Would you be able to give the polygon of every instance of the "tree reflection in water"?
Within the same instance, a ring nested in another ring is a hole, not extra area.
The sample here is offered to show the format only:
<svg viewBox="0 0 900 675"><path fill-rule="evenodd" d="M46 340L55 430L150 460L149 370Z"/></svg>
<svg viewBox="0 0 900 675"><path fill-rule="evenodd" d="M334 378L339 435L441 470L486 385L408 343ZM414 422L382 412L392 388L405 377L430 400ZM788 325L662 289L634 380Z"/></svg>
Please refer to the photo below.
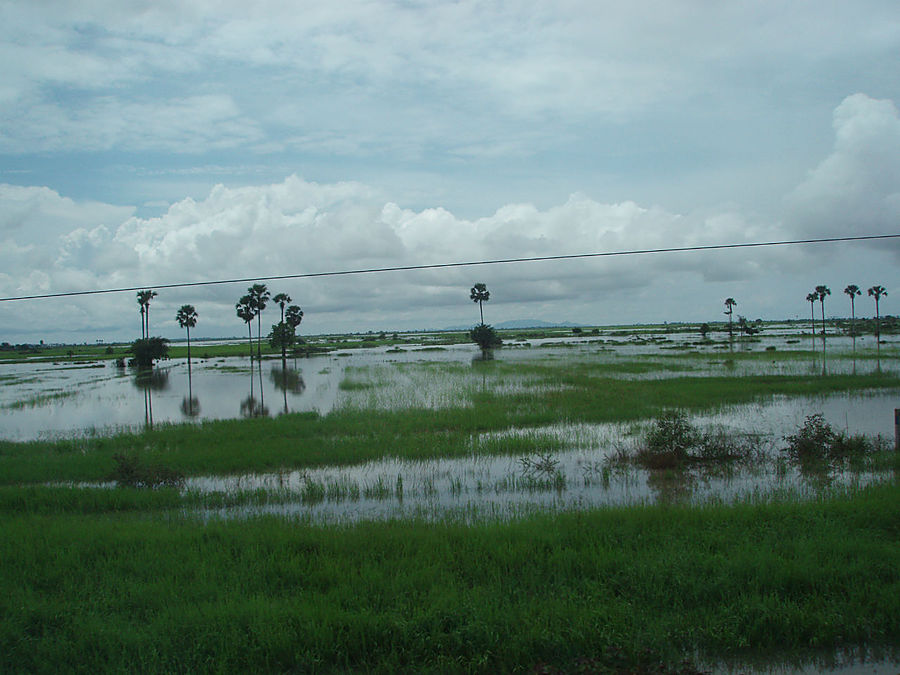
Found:
<svg viewBox="0 0 900 675"><path fill-rule="evenodd" d="M288 392L297 395L303 394L306 388L305 382L299 371L285 366L281 368L273 367L270 372L270 377L276 388L283 392L283 402L285 415L289 412L287 398Z"/></svg>
<svg viewBox="0 0 900 675"><path fill-rule="evenodd" d="M255 417L269 417L269 410L263 403L252 396L249 396L240 403L240 413L242 417L250 418Z"/></svg>
<svg viewBox="0 0 900 675"><path fill-rule="evenodd" d="M162 391L168 388L169 382L169 375L168 370L150 369L142 369L137 371L133 382L136 387L142 390L144 394L145 416L145 425L147 429L152 429L153 424L152 396L151 391Z"/></svg>
<svg viewBox="0 0 900 675"><path fill-rule="evenodd" d="M197 417L201 411L201 407L198 398L190 395L183 398L180 408L183 414L188 417Z"/></svg>

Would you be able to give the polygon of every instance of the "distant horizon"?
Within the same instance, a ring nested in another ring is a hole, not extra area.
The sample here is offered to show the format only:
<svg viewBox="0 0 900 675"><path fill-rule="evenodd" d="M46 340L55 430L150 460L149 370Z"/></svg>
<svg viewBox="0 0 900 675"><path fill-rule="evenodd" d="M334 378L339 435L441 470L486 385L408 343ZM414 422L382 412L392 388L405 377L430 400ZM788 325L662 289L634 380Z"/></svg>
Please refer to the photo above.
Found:
<svg viewBox="0 0 900 675"><path fill-rule="evenodd" d="M644 322L601 324L577 324L570 322L546 322L511 326L518 320L512 320L494 324L486 322L497 330L506 331L537 329L566 329L570 331L574 328L589 329L604 329L679 326L700 326L704 323L714 326L727 326L729 321L721 320ZM467 327L451 326L443 328L389 329L341 332L308 333L298 332L297 337L318 338L332 336L363 336L385 334L409 335L435 333L452 333L465 332L478 325L477 321ZM44 341L43 345L39 342L22 342L14 343L0 338L0 344L40 346L51 347L55 346L128 345L140 336L131 339L111 340L97 338L93 341L78 341L74 342ZM766 324L810 324L811 317L768 319L745 317L751 324L759 320ZM192 334L191 342L231 341L240 342L249 340L247 335L221 336L206 336L196 337ZM184 334L180 336L170 337L159 335L171 343L188 342ZM850 316L826 316L826 323L834 321L852 321ZM866 316L856 315L856 321L874 320L875 316ZM890 314L880 314L882 320L898 317ZM252 338L255 342L258 336L254 333ZM816 323L820 324L820 317L816 317ZM264 342L267 335L263 335Z"/></svg>

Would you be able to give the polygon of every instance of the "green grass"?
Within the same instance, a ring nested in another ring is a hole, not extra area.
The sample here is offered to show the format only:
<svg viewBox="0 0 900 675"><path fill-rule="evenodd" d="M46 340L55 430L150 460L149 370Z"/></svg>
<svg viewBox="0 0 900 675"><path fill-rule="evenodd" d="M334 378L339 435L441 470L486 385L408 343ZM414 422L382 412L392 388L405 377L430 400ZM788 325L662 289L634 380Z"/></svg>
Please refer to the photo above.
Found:
<svg viewBox="0 0 900 675"><path fill-rule="evenodd" d="M0 564L5 590L0 599L0 669L4 672L112 671L415 672L526 672L538 663L567 667L582 657L612 664L637 663L648 650L671 664L695 650L715 659L789 650L900 643L900 489L894 484L817 502L695 507L645 507L535 516L517 522L476 524L393 522L322 528L270 518L204 523L177 516L148 518L142 508L48 514L3 500ZM146 492L142 499L164 503L169 497Z"/></svg>

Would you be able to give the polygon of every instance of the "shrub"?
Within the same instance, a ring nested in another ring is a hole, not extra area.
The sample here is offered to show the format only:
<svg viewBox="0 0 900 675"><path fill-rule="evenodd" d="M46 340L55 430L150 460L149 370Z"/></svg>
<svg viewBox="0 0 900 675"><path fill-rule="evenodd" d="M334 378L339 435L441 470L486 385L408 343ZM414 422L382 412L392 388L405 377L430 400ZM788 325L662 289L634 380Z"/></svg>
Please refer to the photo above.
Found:
<svg viewBox="0 0 900 675"><path fill-rule="evenodd" d="M701 439L701 435L693 425L684 412L676 410L666 412L655 420L654 426L648 434L645 442L647 450L652 453L670 452L680 459L686 458L692 448L698 445Z"/></svg>
<svg viewBox="0 0 900 675"><path fill-rule="evenodd" d="M142 464L135 455L117 453L112 456L116 465L109 477L121 487L146 488L171 487L181 487L184 482L184 476L176 470L161 466L149 466Z"/></svg>
<svg viewBox="0 0 900 675"><path fill-rule="evenodd" d="M860 457L876 449L876 445L863 435L850 435L834 431L821 414L814 414L806 417L804 424L797 433L783 437L788 444L785 450L793 459L801 461L824 460L837 460Z"/></svg>
<svg viewBox="0 0 900 675"><path fill-rule="evenodd" d="M686 463L707 462L717 462L735 460L748 460L757 455L759 447L758 440L751 435L733 433L722 430L699 431L692 423L685 412L677 410L672 410L664 413L655 420L636 456L636 461L647 469L665 469L676 468Z"/></svg>
<svg viewBox="0 0 900 675"><path fill-rule="evenodd" d="M788 443L787 451L793 459L799 460L816 459L823 459L827 457L836 437L835 433L821 414L815 414L807 416L803 425L796 434L785 436L784 440Z"/></svg>
<svg viewBox="0 0 900 675"><path fill-rule="evenodd" d="M484 352L502 344L502 340L490 325L480 324L469 331L469 339L477 344Z"/></svg>
<svg viewBox="0 0 900 675"><path fill-rule="evenodd" d="M130 351L134 356L134 360L137 366L141 368L151 368L154 361L168 357L168 339L160 337L151 337L149 338L136 340L132 343Z"/></svg>

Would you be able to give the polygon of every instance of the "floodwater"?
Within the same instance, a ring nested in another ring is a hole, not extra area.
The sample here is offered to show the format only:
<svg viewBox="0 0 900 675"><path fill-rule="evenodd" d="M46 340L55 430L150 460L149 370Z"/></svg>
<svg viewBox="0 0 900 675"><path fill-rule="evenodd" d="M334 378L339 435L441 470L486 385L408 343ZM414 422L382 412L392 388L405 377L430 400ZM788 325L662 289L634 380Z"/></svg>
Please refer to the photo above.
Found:
<svg viewBox="0 0 900 675"><path fill-rule="evenodd" d="M806 473L788 463L782 451L785 435L796 432L808 414L821 413L834 429L883 437L885 443L892 442L893 410L900 402L896 393L872 393L859 399L845 395L785 400L777 396L769 402L723 408L718 413L692 419L699 428L751 441L758 450L750 462L727 465L719 464L679 471L648 471L628 463L614 462L616 455L633 449L650 424L580 424L524 429L481 435L473 440L473 455L462 458L408 461L392 458L353 466L224 477L213 476L188 479L184 489L204 493L264 492L268 496L259 503L206 511L205 517L244 517L263 514L290 516L321 523L416 517L431 520L458 518L465 520L517 518L528 513L667 502L700 503L772 498L776 494L804 500L826 489L844 490L890 479L891 474L881 474L867 469ZM560 441L568 450L530 457L476 454L480 444L521 434Z"/></svg>
<svg viewBox="0 0 900 675"><path fill-rule="evenodd" d="M526 376L487 374L472 367L480 352L471 344L438 347L412 344L397 348L352 349L303 359L289 359L283 371L280 359L264 360L261 365L246 358L194 359L190 368L185 360L165 360L148 376L103 360L92 364L0 363L0 439L17 441L110 433L120 430L138 430L162 423L224 419L308 411L325 414L339 406L390 408L465 405L476 386L501 391L537 386ZM787 327L767 330L757 342L702 344L699 334L631 331L605 331L600 334L512 341L496 354L502 364L545 362L577 364L582 359L609 367L611 376L628 378L693 377L719 375L858 373L899 370L895 342L884 346L885 358L871 359L872 338L859 338L855 344L845 337L829 337L824 353L821 341ZM639 358L640 370L618 367ZM852 424L848 413L840 428ZM752 352L751 360L736 356Z"/></svg>

